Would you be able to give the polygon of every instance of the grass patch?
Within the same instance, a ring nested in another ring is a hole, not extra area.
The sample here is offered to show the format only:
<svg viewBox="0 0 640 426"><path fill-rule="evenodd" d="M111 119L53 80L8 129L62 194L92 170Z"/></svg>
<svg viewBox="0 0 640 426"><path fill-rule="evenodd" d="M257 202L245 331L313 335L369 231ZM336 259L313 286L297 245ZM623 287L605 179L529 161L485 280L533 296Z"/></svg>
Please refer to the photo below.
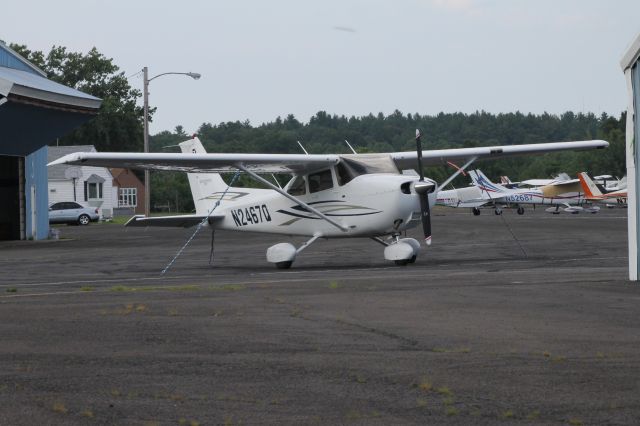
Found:
<svg viewBox="0 0 640 426"><path fill-rule="evenodd" d="M80 286L80 291L87 292L89 292L94 291L94 287L90 286L82 286L81 288Z"/></svg>
<svg viewBox="0 0 640 426"><path fill-rule="evenodd" d="M599 351L596 355L597 359L605 359L606 357L606 355L604 353L600 352Z"/></svg>
<svg viewBox="0 0 640 426"><path fill-rule="evenodd" d="M177 316L178 314L178 310L176 308L172 308L168 310L167 313L170 316Z"/></svg>
<svg viewBox="0 0 640 426"><path fill-rule="evenodd" d="M546 358L552 357L551 356L550 352L546 351L544 351L542 355Z"/></svg>
<svg viewBox="0 0 640 426"><path fill-rule="evenodd" d="M55 402L52 407L52 408L54 412L62 414L66 414L68 411L64 403L60 402Z"/></svg>
<svg viewBox="0 0 640 426"><path fill-rule="evenodd" d="M502 414L502 418L506 419L510 419L514 418L515 415L513 411L509 409L509 410L504 411Z"/></svg>
<svg viewBox="0 0 640 426"><path fill-rule="evenodd" d="M452 406L448 406L445 411L446 415L449 416L455 416L459 414L459 410L456 408Z"/></svg>
<svg viewBox="0 0 640 426"><path fill-rule="evenodd" d="M8 293L15 293L17 292L17 288L13 287L9 287L11 288L7 288L6 291Z"/></svg>
<svg viewBox="0 0 640 426"><path fill-rule="evenodd" d="M556 362L562 362L566 361L566 357L562 356L557 356L553 358L553 361Z"/></svg>
<svg viewBox="0 0 640 426"><path fill-rule="evenodd" d="M328 288L331 289L336 289L340 288L340 286L339 282L335 281L330 281L328 285Z"/></svg>
<svg viewBox="0 0 640 426"><path fill-rule="evenodd" d="M576 426L582 426L583 424L584 423L580 420L576 418L572 418L568 420L569 425Z"/></svg>
<svg viewBox="0 0 640 426"><path fill-rule="evenodd" d="M118 285L116 286L112 286L110 289L111 291L118 292L133 291L133 288L122 285Z"/></svg>
<svg viewBox="0 0 640 426"><path fill-rule="evenodd" d="M87 410L82 411L81 415L84 417L89 418L93 418L95 415L93 411L89 409L85 409Z"/></svg>
<svg viewBox="0 0 640 426"><path fill-rule="evenodd" d="M146 286L134 287L122 285L118 285L110 287L110 291L119 292L137 292L160 291L173 291L177 292L182 291L195 291L203 289L198 285L191 285L169 286Z"/></svg>
<svg viewBox="0 0 640 426"><path fill-rule="evenodd" d="M426 408L428 405L428 400L424 398L417 398L416 401L416 406L419 408Z"/></svg>
<svg viewBox="0 0 640 426"><path fill-rule="evenodd" d="M447 387L445 386L443 387L437 388L437 393L444 396L452 397L453 395L452 391Z"/></svg>
<svg viewBox="0 0 640 426"><path fill-rule="evenodd" d="M526 416L527 420L535 420L539 418L540 416L540 411L538 410L534 410Z"/></svg>

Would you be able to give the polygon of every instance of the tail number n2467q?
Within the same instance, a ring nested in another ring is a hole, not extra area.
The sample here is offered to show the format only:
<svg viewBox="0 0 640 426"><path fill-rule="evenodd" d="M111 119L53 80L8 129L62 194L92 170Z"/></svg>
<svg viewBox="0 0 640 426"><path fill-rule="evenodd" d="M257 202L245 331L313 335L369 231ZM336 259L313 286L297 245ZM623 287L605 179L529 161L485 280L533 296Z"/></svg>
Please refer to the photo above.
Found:
<svg viewBox="0 0 640 426"><path fill-rule="evenodd" d="M245 226L249 224L255 224L272 221L267 206L264 204L241 209L232 209L231 214L236 226Z"/></svg>

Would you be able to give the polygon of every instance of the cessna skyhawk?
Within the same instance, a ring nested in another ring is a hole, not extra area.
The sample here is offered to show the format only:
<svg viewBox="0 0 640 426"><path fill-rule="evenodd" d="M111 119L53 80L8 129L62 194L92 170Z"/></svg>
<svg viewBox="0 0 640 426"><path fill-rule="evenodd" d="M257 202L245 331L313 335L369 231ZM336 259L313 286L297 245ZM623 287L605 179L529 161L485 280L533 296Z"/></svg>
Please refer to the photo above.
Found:
<svg viewBox="0 0 640 426"><path fill-rule="evenodd" d="M425 244L431 244L431 228L430 209L435 204L438 187L444 187L477 159L494 159L508 156L539 154L558 151L607 148L608 142L600 140L436 150L421 150L420 131L416 131L417 151L373 154L208 154L197 137L179 144L183 153L72 153L49 164L69 164L93 166L182 171L187 172L196 210L194 215L158 217L133 217L126 226L191 226L205 222L214 229L306 236L310 239L298 248L289 243L280 243L270 247L266 253L267 260L280 268L289 268L299 253L319 238L368 237L385 246L384 258L400 265L415 262L421 244L413 238L401 238L401 232L422 222ZM437 165L456 160L467 162L441 185L423 176L423 165ZM270 189L239 188L227 185L219 173L246 173ZM294 175L283 189L259 174L284 173Z"/></svg>

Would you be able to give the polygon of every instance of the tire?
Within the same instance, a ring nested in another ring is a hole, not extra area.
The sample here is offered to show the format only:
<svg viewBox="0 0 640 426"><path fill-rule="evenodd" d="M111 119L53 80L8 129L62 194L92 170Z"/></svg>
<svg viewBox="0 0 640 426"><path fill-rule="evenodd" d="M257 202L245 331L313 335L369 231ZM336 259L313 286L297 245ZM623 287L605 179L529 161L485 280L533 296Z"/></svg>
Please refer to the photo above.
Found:
<svg viewBox="0 0 640 426"><path fill-rule="evenodd" d="M522 207L518 207L517 212L518 215L523 215L525 212L524 208Z"/></svg>
<svg viewBox="0 0 640 426"><path fill-rule="evenodd" d="M417 255L413 255L415 256L412 256L412 258L408 260L408 263L412 264L415 263L416 259L417 259Z"/></svg>
<svg viewBox="0 0 640 426"><path fill-rule="evenodd" d="M275 263L277 269L289 269L292 265L293 262L291 261L286 261L282 262L279 262Z"/></svg>
<svg viewBox="0 0 640 426"><path fill-rule="evenodd" d="M494 211L495 215L500 215L502 214L502 210L501 209L497 209Z"/></svg>
<svg viewBox="0 0 640 426"><path fill-rule="evenodd" d="M84 214L83 214L79 216L77 223L80 225L88 225L90 222L90 218L88 215Z"/></svg>
<svg viewBox="0 0 640 426"><path fill-rule="evenodd" d="M410 261L410 259L403 259L399 260L396 260L394 261L395 265L400 266L406 266Z"/></svg>
<svg viewBox="0 0 640 426"><path fill-rule="evenodd" d="M481 212L479 208L478 209L477 207L472 209L473 215L476 216L480 215Z"/></svg>

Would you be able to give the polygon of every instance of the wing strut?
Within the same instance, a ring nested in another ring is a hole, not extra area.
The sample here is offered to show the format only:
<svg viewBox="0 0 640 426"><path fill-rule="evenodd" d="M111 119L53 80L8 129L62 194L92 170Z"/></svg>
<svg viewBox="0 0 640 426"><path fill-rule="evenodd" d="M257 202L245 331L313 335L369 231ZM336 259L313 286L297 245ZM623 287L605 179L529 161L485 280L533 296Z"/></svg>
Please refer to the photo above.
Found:
<svg viewBox="0 0 640 426"><path fill-rule="evenodd" d="M280 194L303 207L309 211L315 214L323 219L329 223L335 226L345 233L349 229L341 225L316 209L305 203L296 198L267 180L263 178L254 172L248 169L242 164L236 164L237 168L245 172L260 182L266 185Z"/></svg>
<svg viewBox="0 0 640 426"><path fill-rule="evenodd" d="M440 185L438 187L436 190L439 190L440 188L444 188L459 175L459 174L464 172L478 157L476 156L474 157L473 157L466 163L461 167L457 169L457 171L453 174L446 180Z"/></svg>

